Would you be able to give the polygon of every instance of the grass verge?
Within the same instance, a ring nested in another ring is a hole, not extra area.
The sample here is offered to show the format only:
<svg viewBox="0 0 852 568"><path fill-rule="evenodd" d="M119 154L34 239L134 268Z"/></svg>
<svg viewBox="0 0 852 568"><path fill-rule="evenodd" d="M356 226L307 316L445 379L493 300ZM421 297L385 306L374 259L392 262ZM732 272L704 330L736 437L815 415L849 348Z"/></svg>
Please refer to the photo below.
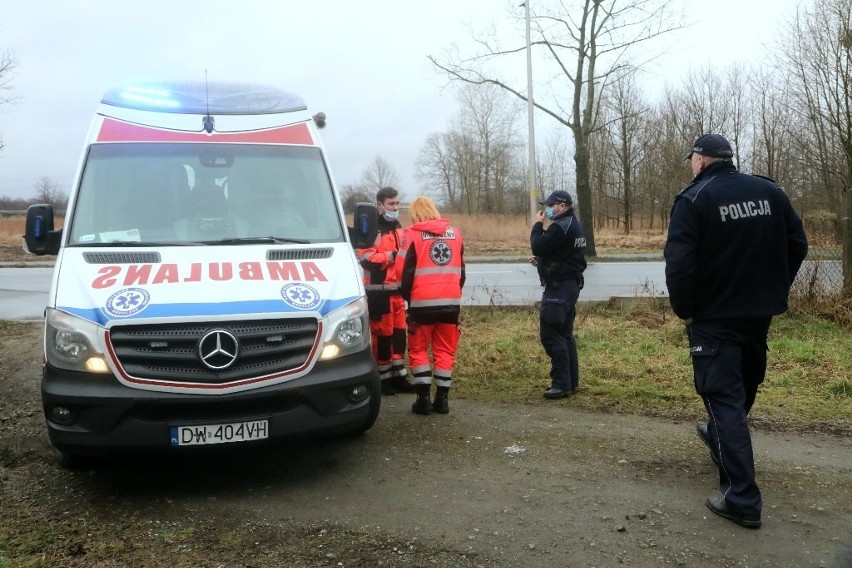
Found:
<svg viewBox="0 0 852 568"><path fill-rule="evenodd" d="M575 397L558 402L592 410L605 410L692 420L704 416L703 404L695 393L683 325L665 307L641 303L626 309L600 305L579 307L575 329L580 361L581 390ZM852 337L846 328L818 316L802 313L793 313L775 318L769 337L769 360L767 376L751 414L752 423L766 428L799 431L816 430L834 433L852 433ZM503 308L465 308L462 313L462 335L454 376L454 395L461 398L535 404L554 404L540 395L549 384L549 360L538 340L538 311L534 307Z"/></svg>

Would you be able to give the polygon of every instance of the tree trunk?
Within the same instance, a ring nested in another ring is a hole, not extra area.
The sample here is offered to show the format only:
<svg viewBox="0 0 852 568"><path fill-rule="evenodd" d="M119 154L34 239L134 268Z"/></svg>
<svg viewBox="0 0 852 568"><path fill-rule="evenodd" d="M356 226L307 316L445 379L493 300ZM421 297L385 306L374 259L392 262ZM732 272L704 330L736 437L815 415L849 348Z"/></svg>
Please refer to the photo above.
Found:
<svg viewBox="0 0 852 568"><path fill-rule="evenodd" d="M574 133L575 141L575 152L574 156L576 169L577 199L579 206L579 218L583 225L586 239L585 256L597 256L594 235L592 196L590 180L590 159L588 145L588 138L581 129L575 129Z"/></svg>

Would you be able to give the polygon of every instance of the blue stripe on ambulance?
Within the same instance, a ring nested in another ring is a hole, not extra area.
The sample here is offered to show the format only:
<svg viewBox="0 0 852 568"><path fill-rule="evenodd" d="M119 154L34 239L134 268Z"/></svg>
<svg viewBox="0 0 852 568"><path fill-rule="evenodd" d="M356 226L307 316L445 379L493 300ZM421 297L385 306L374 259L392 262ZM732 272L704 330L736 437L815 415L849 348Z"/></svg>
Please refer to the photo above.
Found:
<svg viewBox="0 0 852 568"><path fill-rule="evenodd" d="M323 300L319 306L310 310L301 310L291 306L279 300L263 300L210 303L151 304L136 314L124 317L112 317L101 308L79 308L59 305L59 309L101 325L106 325L109 321L120 320L143 320L155 318L162 318L196 316L214 316L245 315L255 317L260 313L271 314L281 314L318 313L323 317L358 298L353 296L336 300Z"/></svg>

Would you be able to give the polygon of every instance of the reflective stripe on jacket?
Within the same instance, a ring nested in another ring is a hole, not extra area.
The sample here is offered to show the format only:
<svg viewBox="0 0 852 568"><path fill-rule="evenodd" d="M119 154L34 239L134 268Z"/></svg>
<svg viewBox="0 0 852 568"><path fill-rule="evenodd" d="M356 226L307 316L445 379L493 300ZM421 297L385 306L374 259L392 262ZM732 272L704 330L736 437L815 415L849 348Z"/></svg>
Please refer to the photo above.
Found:
<svg viewBox="0 0 852 568"><path fill-rule="evenodd" d="M399 280L395 265L395 260L402 239L403 231L398 221L390 222L379 216L378 227L379 231L378 242L373 246L356 250L356 256L363 269L363 282L368 293L393 293L398 292Z"/></svg>
<svg viewBox="0 0 852 568"><path fill-rule="evenodd" d="M460 306L464 280L463 239L459 230L450 226L446 219L437 219L414 224L405 231L396 263L397 271L401 278L400 289L410 308L431 308L447 306Z"/></svg>

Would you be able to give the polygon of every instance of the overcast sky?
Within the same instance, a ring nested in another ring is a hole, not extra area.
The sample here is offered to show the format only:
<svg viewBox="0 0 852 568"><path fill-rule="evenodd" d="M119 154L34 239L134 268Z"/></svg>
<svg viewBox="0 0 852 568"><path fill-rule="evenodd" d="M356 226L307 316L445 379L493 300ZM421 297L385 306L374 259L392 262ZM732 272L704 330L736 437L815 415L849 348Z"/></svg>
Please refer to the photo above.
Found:
<svg viewBox="0 0 852 568"><path fill-rule="evenodd" d="M472 29L484 32L493 24L506 35L507 44L523 43L523 29L506 14L520 0L307 0L147 0L133 3L116 0L6 0L0 10L0 52L11 52L20 63L11 83L17 104L0 106L0 137L6 146L0 153L0 196L32 198L38 179L48 177L69 191L92 114L105 90L135 80L176 79L204 80L205 69L211 80L251 81L276 86L301 95L313 112L325 111L329 124L322 133L337 184L356 183L377 155L386 160L399 175L401 190L410 199L419 193L414 173L418 152L429 134L442 131L456 108L455 97L427 60L427 55L439 56L454 43L469 47ZM704 64L707 58L757 63L766 57L764 46L771 44L800 0L716 0L709 4L683 0L687 16L698 21L688 32L671 36L670 55L657 63L658 84L679 82L692 64ZM527 71L523 67L516 70L522 79Z"/></svg>

